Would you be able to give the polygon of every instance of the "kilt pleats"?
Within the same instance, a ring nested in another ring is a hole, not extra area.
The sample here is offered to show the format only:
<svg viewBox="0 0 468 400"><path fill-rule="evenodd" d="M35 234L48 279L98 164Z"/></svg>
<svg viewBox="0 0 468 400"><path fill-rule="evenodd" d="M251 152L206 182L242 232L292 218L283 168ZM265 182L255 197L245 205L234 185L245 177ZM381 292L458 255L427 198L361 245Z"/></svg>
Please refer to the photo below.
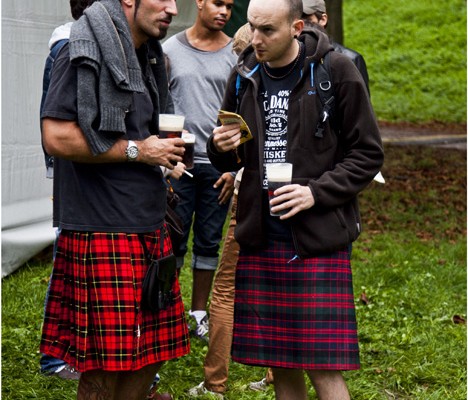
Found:
<svg viewBox="0 0 468 400"><path fill-rule="evenodd" d="M48 301L46 308L40 351L63 360L82 372L95 369L110 371L130 371L140 369L147 365L183 356L189 352L189 340L183 305L178 281L174 282L175 305L156 313L140 310L142 282L148 267L138 234L81 232L62 231L59 237ZM160 232L167 232L163 229L154 233L143 234L148 250L156 257L160 256ZM172 249L169 237L165 233L163 255L171 254Z"/></svg>
<svg viewBox="0 0 468 400"><path fill-rule="evenodd" d="M283 368L336 370L350 370L359 368L359 353L349 248L331 254L307 259L294 259L295 252L292 244L272 240L266 249L259 251L241 250L236 272L235 310L232 355L233 360L244 364Z"/></svg>

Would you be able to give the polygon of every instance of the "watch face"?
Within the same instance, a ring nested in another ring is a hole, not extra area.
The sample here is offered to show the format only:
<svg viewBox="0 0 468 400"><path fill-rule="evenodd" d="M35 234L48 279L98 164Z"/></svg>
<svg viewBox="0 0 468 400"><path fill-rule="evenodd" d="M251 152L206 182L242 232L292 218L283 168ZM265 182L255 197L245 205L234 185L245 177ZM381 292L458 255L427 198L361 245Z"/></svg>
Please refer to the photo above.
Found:
<svg viewBox="0 0 468 400"><path fill-rule="evenodd" d="M128 159L130 160L134 160L137 158L138 154L138 148L135 146L131 146L127 148L126 154Z"/></svg>

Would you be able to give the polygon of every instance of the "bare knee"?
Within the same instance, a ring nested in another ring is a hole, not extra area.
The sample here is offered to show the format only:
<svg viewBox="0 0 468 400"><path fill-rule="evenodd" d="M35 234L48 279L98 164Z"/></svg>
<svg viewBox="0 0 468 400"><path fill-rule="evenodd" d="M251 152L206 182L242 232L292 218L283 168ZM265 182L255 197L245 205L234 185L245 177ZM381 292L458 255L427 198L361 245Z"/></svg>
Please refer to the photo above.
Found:
<svg viewBox="0 0 468 400"><path fill-rule="evenodd" d="M78 400L85 399L101 399L105 400L114 398L118 376L118 372L110 372L99 370L94 370L82 373L79 381L77 397Z"/></svg>
<svg viewBox="0 0 468 400"><path fill-rule="evenodd" d="M326 370L306 370L307 373L315 389L320 400L348 400L350 399L348 390L344 379L340 371Z"/></svg>
<svg viewBox="0 0 468 400"><path fill-rule="evenodd" d="M343 380L342 376L341 371L329 370L307 370L306 372L312 382L317 381L319 382L324 381L338 381Z"/></svg>
<svg viewBox="0 0 468 400"><path fill-rule="evenodd" d="M291 369L273 368L274 383L276 399L279 400L302 400L307 399L307 391L304 376L304 371L297 369Z"/></svg>
<svg viewBox="0 0 468 400"><path fill-rule="evenodd" d="M145 398L155 375L163 364L161 363L150 365L136 371L122 371L114 372L99 370L94 370L82 373L79 382L77 400L85 399L114 400L124 399L127 400L138 400Z"/></svg>

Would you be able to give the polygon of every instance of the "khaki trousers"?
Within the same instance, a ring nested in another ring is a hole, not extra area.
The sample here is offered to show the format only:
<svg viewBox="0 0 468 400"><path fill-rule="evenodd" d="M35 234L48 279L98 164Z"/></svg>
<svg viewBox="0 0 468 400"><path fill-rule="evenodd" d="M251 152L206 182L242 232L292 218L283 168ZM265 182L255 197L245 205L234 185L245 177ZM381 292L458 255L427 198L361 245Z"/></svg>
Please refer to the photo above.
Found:
<svg viewBox="0 0 468 400"><path fill-rule="evenodd" d="M225 240L220 263L215 276L211 299L209 325L209 347L205 358L204 365L205 387L209 390L220 393L226 392L232 340L234 309L235 278L235 274L239 253L239 246L234 237L234 231L236 224L237 195L233 194L231 209L231 217Z"/></svg>

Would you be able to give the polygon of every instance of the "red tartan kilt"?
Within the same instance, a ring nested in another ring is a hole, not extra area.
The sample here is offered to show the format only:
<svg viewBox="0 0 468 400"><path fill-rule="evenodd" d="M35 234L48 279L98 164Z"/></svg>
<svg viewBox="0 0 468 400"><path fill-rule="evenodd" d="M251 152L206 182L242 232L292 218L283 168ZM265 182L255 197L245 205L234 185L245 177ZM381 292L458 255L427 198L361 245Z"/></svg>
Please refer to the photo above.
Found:
<svg viewBox="0 0 468 400"><path fill-rule="evenodd" d="M174 284L175 304L165 310L155 313L139 310L142 282L148 267L141 243L137 234L80 232L64 231L59 236L57 249L42 335L41 352L63 360L82 372L97 369L109 371L134 371L149 365L183 356L189 352L189 339L178 279ZM158 258L160 251L160 231L143 235L148 249ZM171 254L172 250L170 239L165 234L163 256Z"/></svg>
<svg viewBox="0 0 468 400"><path fill-rule="evenodd" d="M310 370L316 369L327 370L350 370L359 368L359 352L350 260L350 252L347 248L332 254L302 260L294 259L295 252L292 244L281 242L270 242L267 249L259 251L241 251L236 271L235 309L232 354L233 360L244 364Z"/></svg>

